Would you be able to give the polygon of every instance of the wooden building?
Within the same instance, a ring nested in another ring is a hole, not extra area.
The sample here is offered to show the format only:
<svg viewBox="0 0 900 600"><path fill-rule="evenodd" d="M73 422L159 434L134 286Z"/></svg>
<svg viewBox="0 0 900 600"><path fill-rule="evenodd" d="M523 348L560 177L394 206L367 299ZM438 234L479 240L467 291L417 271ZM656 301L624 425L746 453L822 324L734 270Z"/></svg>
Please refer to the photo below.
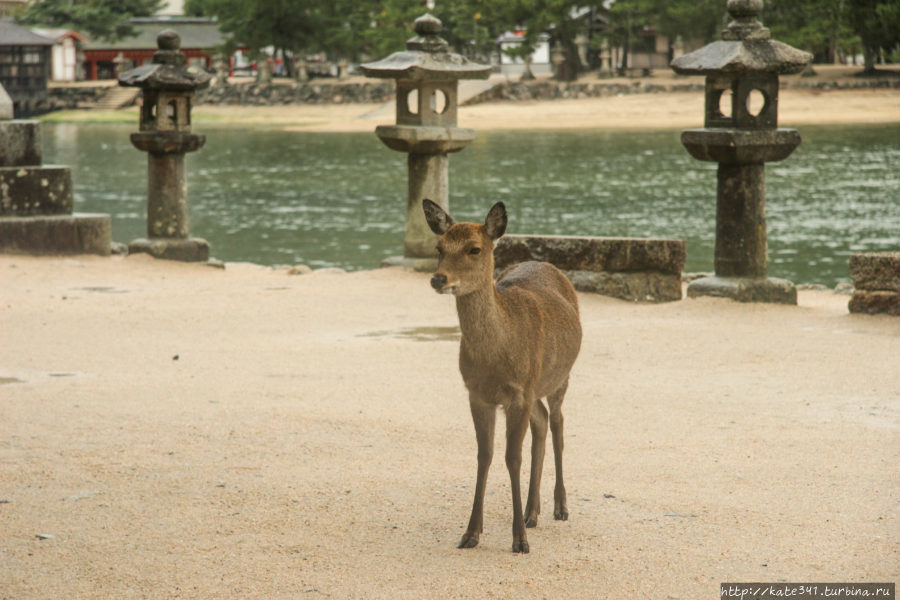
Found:
<svg viewBox="0 0 900 600"><path fill-rule="evenodd" d="M56 41L51 51L51 81L75 81L84 78L78 74L81 68L79 63L83 45L89 41L87 37L74 30L61 28L46 29L40 28L30 28L33 32Z"/></svg>
<svg viewBox="0 0 900 600"><path fill-rule="evenodd" d="M218 24L214 19L185 17L161 17L136 18L129 20L138 35L111 42L99 40L89 42L83 45L85 74L87 80L110 79L116 78L116 74L150 62L157 49L156 36L165 29L175 30L181 38L181 52L188 58L188 64L210 70L212 69L212 59L216 52L216 48L224 43L224 39L218 28Z"/></svg>
<svg viewBox="0 0 900 600"><path fill-rule="evenodd" d="M48 97L47 85L51 69L51 48L56 44L54 40L41 36L9 20L0 20L0 81L13 101L14 116L17 118L41 112L46 109Z"/></svg>

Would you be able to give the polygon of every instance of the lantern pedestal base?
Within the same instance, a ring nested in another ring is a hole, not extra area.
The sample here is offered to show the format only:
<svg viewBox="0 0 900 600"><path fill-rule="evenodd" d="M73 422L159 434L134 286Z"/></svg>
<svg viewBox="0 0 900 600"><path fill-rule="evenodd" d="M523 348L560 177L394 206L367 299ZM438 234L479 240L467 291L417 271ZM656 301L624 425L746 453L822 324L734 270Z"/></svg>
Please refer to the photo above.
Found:
<svg viewBox="0 0 900 600"><path fill-rule="evenodd" d="M93 254L105 256L110 255L111 235L111 218L108 214L74 213L59 215L5 216L0 217L0 253L42 255L62 255Z"/></svg>
<svg viewBox="0 0 900 600"><path fill-rule="evenodd" d="M693 282L688 286L687 293L688 297L710 296L728 298L741 302L764 302L797 305L797 293L795 285L787 280L775 278L727 277L711 276L699 279Z"/></svg>
<svg viewBox="0 0 900 600"><path fill-rule="evenodd" d="M131 242L128 247L128 254L147 253L158 259L174 260L185 262L205 262L209 260L209 245L206 240L199 238L140 238Z"/></svg>

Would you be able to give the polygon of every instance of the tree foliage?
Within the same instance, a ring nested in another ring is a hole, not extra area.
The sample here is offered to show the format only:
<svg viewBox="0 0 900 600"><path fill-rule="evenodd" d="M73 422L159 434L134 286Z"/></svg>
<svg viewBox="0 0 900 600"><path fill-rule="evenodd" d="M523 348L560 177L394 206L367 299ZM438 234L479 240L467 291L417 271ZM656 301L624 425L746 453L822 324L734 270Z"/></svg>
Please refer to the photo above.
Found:
<svg viewBox="0 0 900 600"><path fill-rule="evenodd" d="M847 17L852 28L860 37L865 58L865 71L870 72L874 71L875 60L882 51L895 51L900 43L900 0L847 0Z"/></svg>
<svg viewBox="0 0 900 600"><path fill-rule="evenodd" d="M91 38L113 40L134 35L136 30L127 22L132 17L150 16L160 9L163 4L163 0L36 0L30 4L19 20L27 24L69 28L84 32Z"/></svg>
<svg viewBox="0 0 900 600"><path fill-rule="evenodd" d="M571 75L578 67L575 39L595 14L608 24L599 35L628 52L634 41L649 29L693 45L717 40L728 20L725 0L450 0L438 0L433 12L444 24L443 36L458 52L484 63L497 49L497 40L504 32L520 31L524 43L508 52L522 56L532 53L542 35L550 35L551 44L564 48ZM289 54L323 53L331 59L363 60L379 58L404 48L405 41L413 36L413 21L427 10L425 0L185 0L187 14L217 17L221 28L236 43L255 51L270 46ZM878 56L890 57L900 46L900 0L766 0L761 18L776 39L812 52L820 61L864 51L870 68ZM33 0L23 18L27 23L70 27L84 31L91 37L114 39L132 34L127 18L154 14L163 0Z"/></svg>

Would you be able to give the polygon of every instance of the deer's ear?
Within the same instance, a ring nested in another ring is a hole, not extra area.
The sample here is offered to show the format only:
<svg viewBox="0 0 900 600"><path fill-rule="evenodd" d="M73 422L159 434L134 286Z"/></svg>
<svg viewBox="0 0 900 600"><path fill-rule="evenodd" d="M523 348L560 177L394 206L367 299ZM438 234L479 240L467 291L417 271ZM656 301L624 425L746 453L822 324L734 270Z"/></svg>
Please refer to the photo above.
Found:
<svg viewBox="0 0 900 600"><path fill-rule="evenodd" d="M439 205L429 199L423 199L423 209L427 223L432 231L438 235L442 235L455 223L447 212L442 209Z"/></svg>
<svg viewBox="0 0 900 600"><path fill-rule="evenodd" d="M507 226L507 214L505 206L502 202L497 202L490 210L485 221L485 229L487 233L492 240L497 240L504 234Z"/></svg>

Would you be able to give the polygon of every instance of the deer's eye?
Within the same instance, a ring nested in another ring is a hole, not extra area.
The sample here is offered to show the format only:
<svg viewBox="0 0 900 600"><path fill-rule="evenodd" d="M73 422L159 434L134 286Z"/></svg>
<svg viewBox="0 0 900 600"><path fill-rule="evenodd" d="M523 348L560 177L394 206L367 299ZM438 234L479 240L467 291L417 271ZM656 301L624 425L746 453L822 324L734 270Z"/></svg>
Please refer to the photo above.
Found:
<svg viewBox="0 0 900 600"><path fill-rule="evenodd" d="M468 254L471 255L477 255L481 252L481 248L477 247L474 247L469 250Z"/></svg>

